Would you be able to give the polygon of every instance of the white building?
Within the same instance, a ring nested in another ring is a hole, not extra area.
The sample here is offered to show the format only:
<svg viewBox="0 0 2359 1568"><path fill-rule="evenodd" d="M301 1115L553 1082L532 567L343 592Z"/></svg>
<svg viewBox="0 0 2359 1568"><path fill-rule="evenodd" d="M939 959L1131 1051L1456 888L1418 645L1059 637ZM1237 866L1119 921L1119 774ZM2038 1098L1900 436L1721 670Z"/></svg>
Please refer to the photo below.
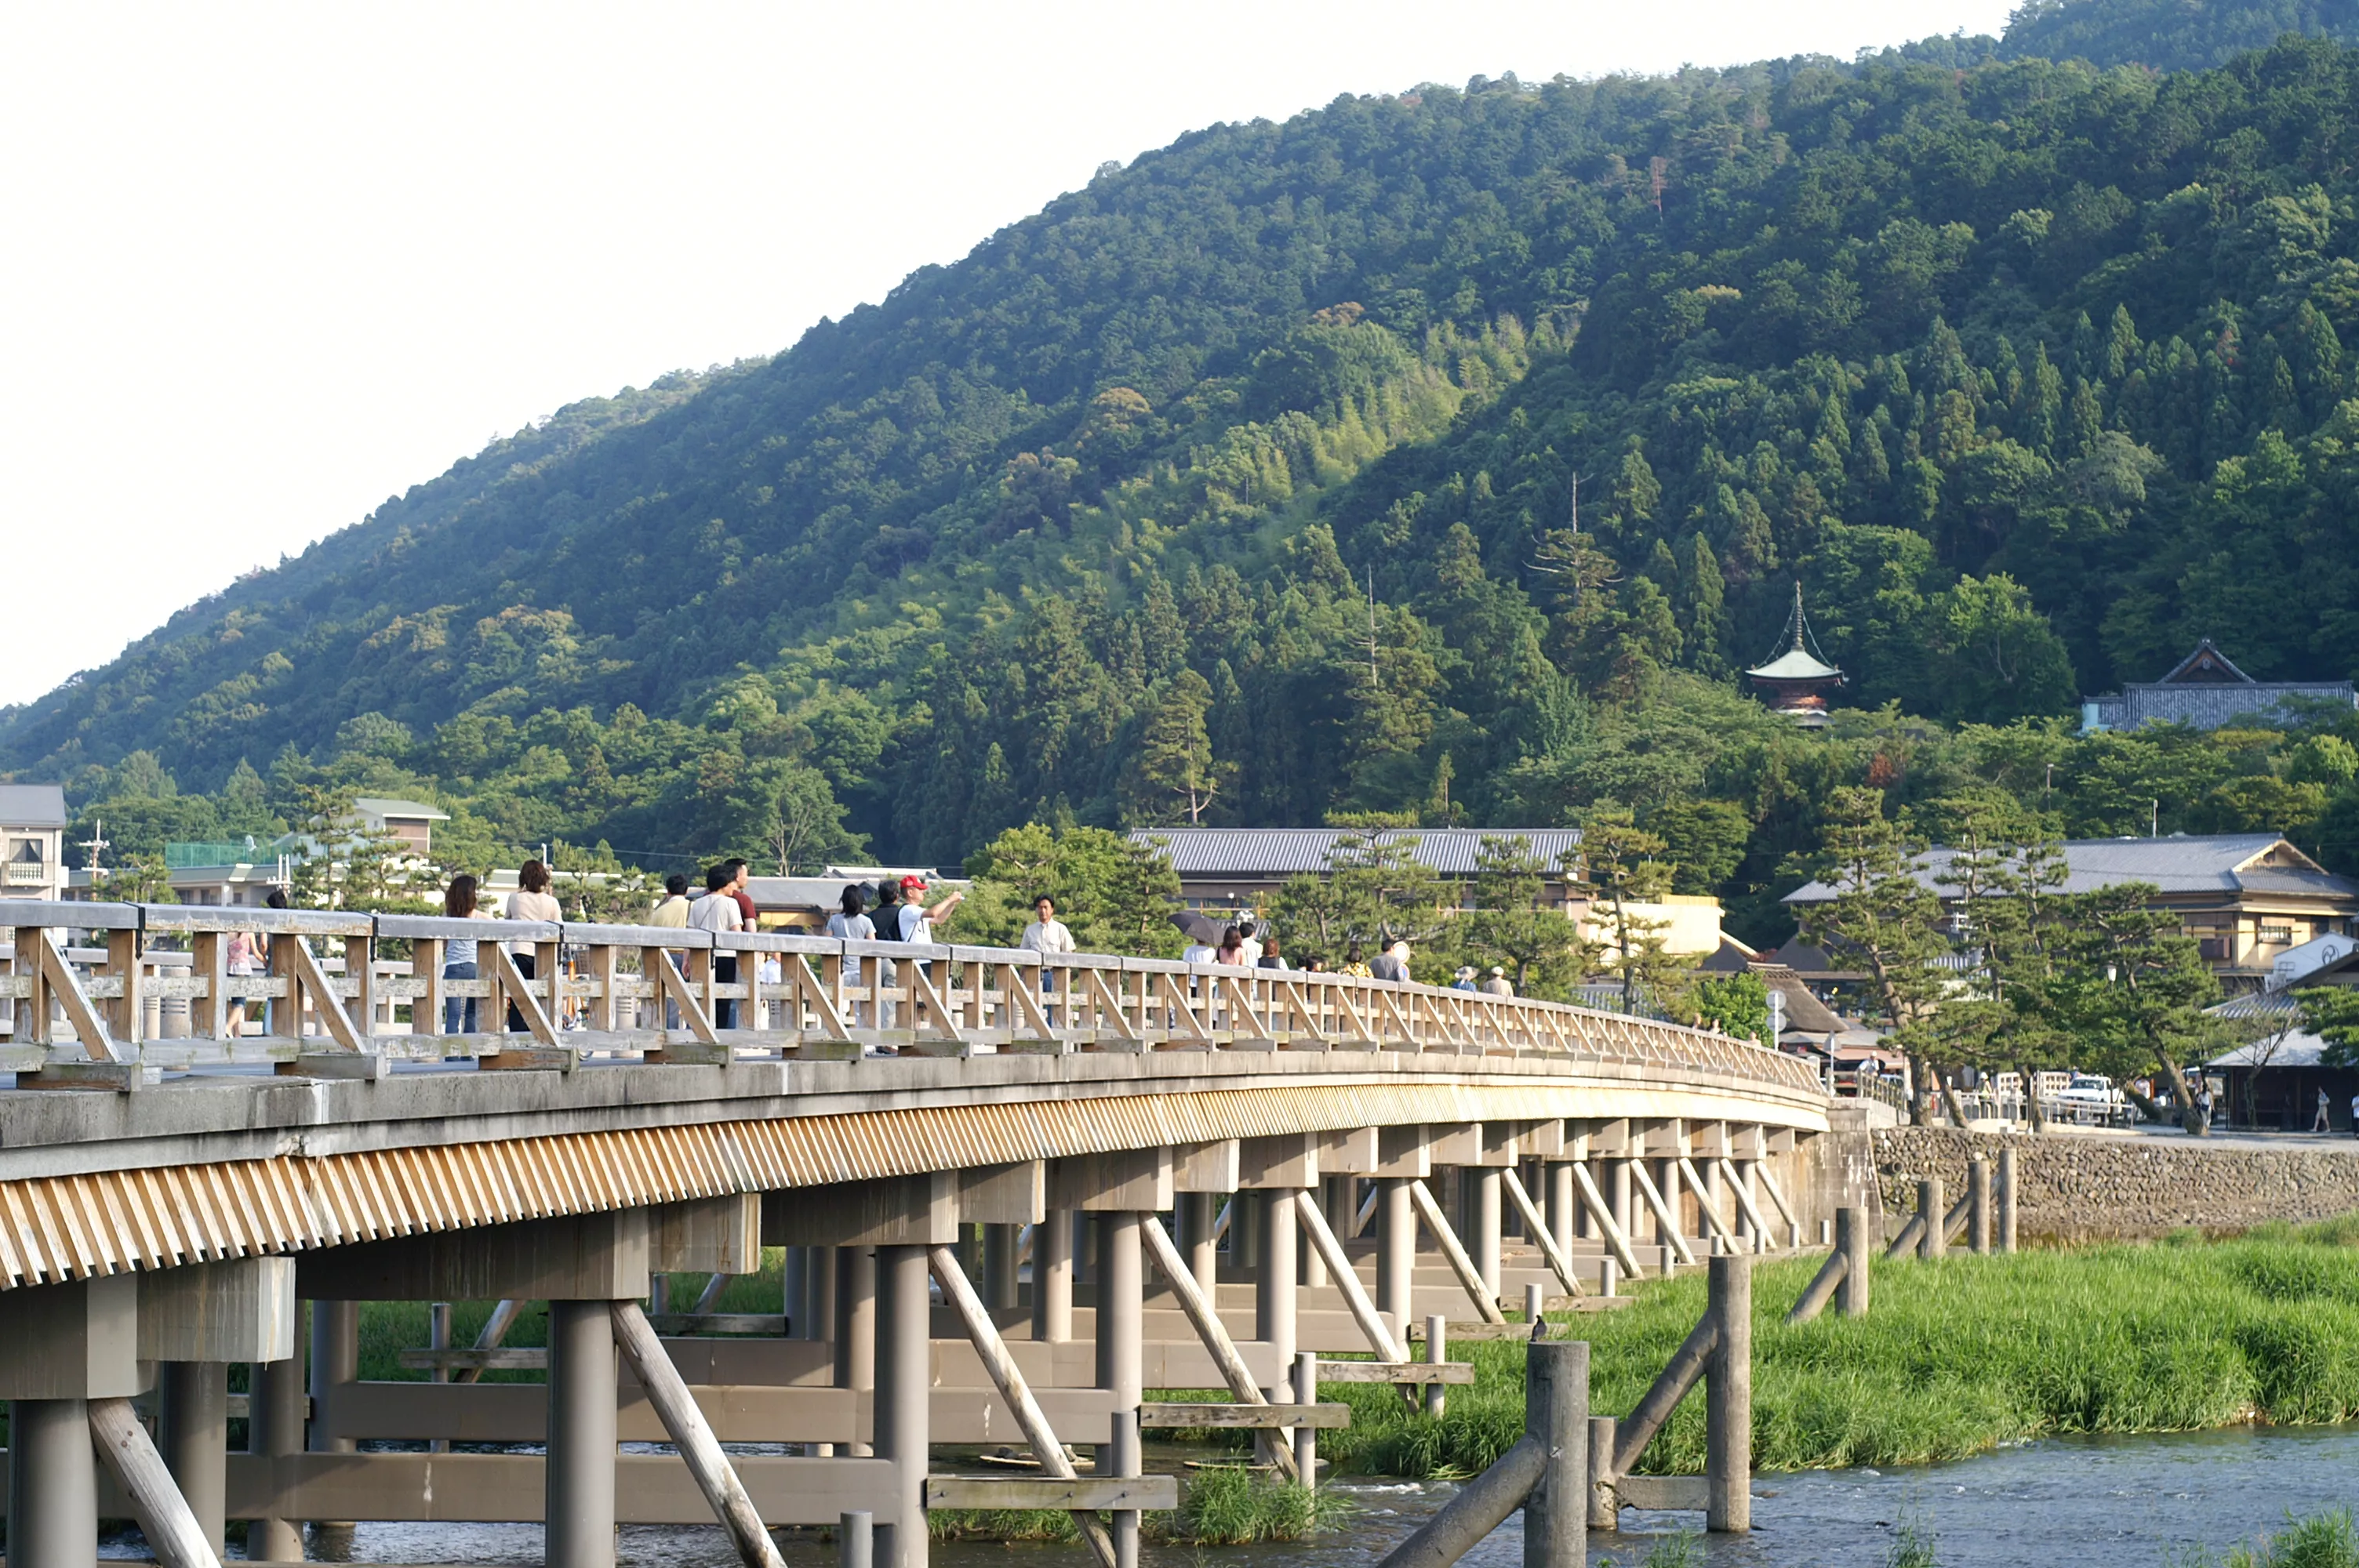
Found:
<svg viewBox="0 0 2359 1568"><path fill-rule="evenodd" d="M0 784L0 897L47 900L61 899L66 879L64 835L70 824L64 795L60 786L43 784Z"/></svg>

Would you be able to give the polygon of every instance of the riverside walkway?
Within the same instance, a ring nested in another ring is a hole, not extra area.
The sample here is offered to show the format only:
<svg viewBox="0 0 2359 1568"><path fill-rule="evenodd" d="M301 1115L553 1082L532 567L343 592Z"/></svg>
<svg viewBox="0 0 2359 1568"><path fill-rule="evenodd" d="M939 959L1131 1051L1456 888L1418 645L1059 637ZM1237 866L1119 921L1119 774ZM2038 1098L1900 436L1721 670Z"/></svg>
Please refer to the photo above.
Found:
<svg viewBox="0 0 2359 1568"><path fill-rule="evenodd" d="M136 1517L165 1563L216 1563L225 1519L248 1519L250 1557L299 1560L304 1520L542 1521L550 1563L605 1568L617 1522L723 1523L747 1563L777 1562L766 1528L872 1516L880 1563L923 1564L927 1507L1069 1507L1108 1568L1136 1562L1139 1510L1173 1506L1175 1480L1140 1474L1140 1427L1249 1427L1277 1470L1316 1478L1316 1433L1347 1413L1316 1400L1319 1381L1394 1381L1436 1407L1473 1369L1445 1358L1446 1320L1504 1325L1503 1302L1611 1296L1620 1279L1819 1240L1843 1194L1871 1179L1830 1154L1830 1104L1807 1064L1725 1036L1559 1005L1321 974L759 934L322 913L19 902L0 906L12 957L0 985L0 1396L10 1400L10 1568L91 1563L98 1518ZM429 1342L402 1354L435 1381L360 1380L360 1303L501 1302L477 1345ZM777 1313L714 1314L719 1281L760 1271L764 1247L788 1249ZM229 1364L251 1365L247 1449L228 1452ZM502 1345L517 1303L549 1303L548 1348ZM229 933L267 936L267 974L227 974ZM975 1474L977 1444L1028 1449L1032 1473ZM661 1284L681 1272L712 1277L705 1302L670 1312ZM454 998L499 1032L437 1033ZM1157 1404L1147 1390L1213 1390L1222 1403ZM484 1369L546 1369L545 1383L474 1381ZM451 957L477 959L481 979L444 980ZM234 1033L238 1002L271 1033Z"/></svg>

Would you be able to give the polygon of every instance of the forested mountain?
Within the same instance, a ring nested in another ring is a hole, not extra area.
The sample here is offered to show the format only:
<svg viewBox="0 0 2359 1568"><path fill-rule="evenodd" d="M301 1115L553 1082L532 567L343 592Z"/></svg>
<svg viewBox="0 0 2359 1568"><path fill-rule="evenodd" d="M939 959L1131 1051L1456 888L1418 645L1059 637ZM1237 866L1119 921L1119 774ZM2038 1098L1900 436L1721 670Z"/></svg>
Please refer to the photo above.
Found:
<svg viewBox="0 0 2359 1568"><path fill-rule="evenodd" d="M460 810L452 843L606 842L637 855L742 847L802 864L855 850L947 863L1022 820L1304 822L1353 812L1478 822L1558 821L1618 800L1690 834L1701 883L1765 897L1828 781L1955 773L2021 792L2030 755L2063 756L2068 827L2111 823L2136 782L2060 738L2079 693L2158 674L2207 633L2256 676L2341 677L2359 665L2359 558L2351 547L2359 416L2343 341L2359 329L2359 223L2351 157L2359 51L2295 39L2200 74L2014 60L1943 40L1877 58L1348 98L1284 123L1214 126L1116 169L772 358L567 408L282 565L188 609L113 664L0 719L0 769L58 779L147 837L198 837L289 812L309 780L433 795ZM2165 819L2288 827L2343 782L2289 739L2178 759ZM1732 673L1771 651L1799 579L1858 713L1828 737L1800 737L1738 696Z"/></svg>
<svg viewBox="0 0 2359 1568"><path fill-rule="evenodd" d="M2028 0L2013 16L1996 52L2004 58L2082 59L2104 66L2136 63L2165 70L2216 67L2245 52L2267 48L2286 33L2345 41L2359 40L2359 4L2352 0L2261 0L2257 3L2206 3L2202 0Z"/></svg>

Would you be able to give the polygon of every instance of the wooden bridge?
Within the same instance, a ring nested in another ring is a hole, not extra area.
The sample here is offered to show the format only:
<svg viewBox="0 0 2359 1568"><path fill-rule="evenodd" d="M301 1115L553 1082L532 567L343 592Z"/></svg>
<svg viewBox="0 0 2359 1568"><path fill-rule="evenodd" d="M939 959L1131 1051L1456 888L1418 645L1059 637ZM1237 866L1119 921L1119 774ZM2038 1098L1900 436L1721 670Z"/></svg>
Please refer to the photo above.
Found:
<svg viewBox="0 0 2359 1568"><path fill-rule="evenodd" d="M304 1520L543 1521L551 1563L611 1565L616 1522L724 1523L747 1563L777 1562L766 1529L872 1514L886 1563L922 1564L927 1506L1070 1507L1109 1568L1136 1560L1138 1510L1172 1506L1174 1480L1139 1474L1142 1424L1254 1427L1269 1464L1315 1479L1320 1381L1397 1381L1437 1405L1472 1369L1446 1359L1447 1319L1496 1325L1532 1290L1558 1307L1720 1254L1813 1244L1863 1178L1831 1152L1830 1103L1804 1063L1727 1036L1554 1004L1327 975L960 946L345 914L21 902L0 904L14 952L0 989L0 1396L10 1400L10 1567L92 1563L97 1519L136 1517L166 1563L216 1562L225 1519L249 1520L249 1556L299 1560ZM359 1379L359 1303L548 1302L549 1348L505 1347L506 1306L476 1346L419 1345L403 1358L433 1382ZM765 1247L788 1249L777 1312L724 1317L660 1299L665 1275L757 1273ZM228 1364L250 1364L247 1449L228 1452ZM1032 1476L974 1475L977 1444L1036 1454ZM231 933L265 937L266 973L230 974ZM545 1383L474 1382L482 1368L538 1367ZM1214 1390L1223 1404L1150 1402L1147 1390ZM450 1003L475 1008L474 1033L441 1033ZM617 1454L632 1439L672 1444L675 1452Z"/></svg>

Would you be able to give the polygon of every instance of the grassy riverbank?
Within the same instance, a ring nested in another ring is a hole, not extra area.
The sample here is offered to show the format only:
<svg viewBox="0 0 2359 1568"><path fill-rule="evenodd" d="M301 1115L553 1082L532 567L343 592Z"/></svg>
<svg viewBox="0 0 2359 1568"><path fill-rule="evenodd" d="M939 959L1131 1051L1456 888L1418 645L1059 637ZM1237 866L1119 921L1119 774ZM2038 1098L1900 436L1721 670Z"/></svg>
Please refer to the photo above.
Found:
<svg viewBox="0 0 2359 1568"><path fill-rule="evenodd" d="M1814 1258L1765 1267L1756 1275L1755 1466L1759 1471L1940 1462L2047 1433L2180 1432L2264 1421L2283 1424L2327 1422L2359 1417L2359 1221L2346 1219L2302 1228L2273 1227L2226 1242L2190 1237L2158 1243L1875 1265L1871 1315L1787 1328L1781 1319L1818 1266ZM1453 1392L1446 1418L1430 1422L1383 1388L1330 1384L1322 1396L1353 1403L1353 1426L1323 1436L1322 1448L1344 1469L1402 1475L1451 1475L1478 1471L1521 1433L1524 1356L1517 1341L1471 1346L1478 1383ZM1705 1284L1701 1274L1645 1289L1632 1308L1571 1319L1557 1332L1586 1335L1593 1345L1593 1410L1626 1413L1701 1314ZM1700 1473L1704 1451L1701 1400L1688 1400L1641 1464L1649 1472Z"/></svg>

